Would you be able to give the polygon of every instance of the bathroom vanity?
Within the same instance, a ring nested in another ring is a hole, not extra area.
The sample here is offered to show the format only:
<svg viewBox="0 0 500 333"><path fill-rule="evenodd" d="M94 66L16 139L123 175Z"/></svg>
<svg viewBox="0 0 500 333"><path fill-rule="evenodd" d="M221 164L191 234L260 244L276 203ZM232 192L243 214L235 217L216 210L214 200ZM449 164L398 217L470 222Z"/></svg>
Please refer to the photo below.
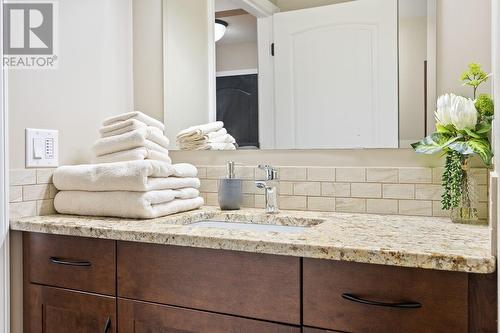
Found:
<svg viewBox="0 0 500 333"><path fill-rule="evenodd" d="M12 229L23 231L25 332L296 332L496 332L496 286L495 259L489 252L488 227L453 225L445 219L434 218L330 213L286 212L269 216L257 210L223 213L211 208L145 221L55 215L12 220ZM203 220L218 221L228 226L205 226L195 223ZM232 220L250 225L248 229L232 227ZM272 226L273 231L252 229L252 225ZM296 227L279 232L279 226Z"/></svg>

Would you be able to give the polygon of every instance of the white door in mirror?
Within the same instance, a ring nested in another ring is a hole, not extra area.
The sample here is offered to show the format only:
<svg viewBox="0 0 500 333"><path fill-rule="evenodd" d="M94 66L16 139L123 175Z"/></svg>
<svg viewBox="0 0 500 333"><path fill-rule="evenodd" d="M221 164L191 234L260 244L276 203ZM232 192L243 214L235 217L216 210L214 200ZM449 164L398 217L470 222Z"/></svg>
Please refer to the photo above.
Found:
<svg viewBox="0 0 500 333"><path fill-rule="evenodd" d="M58 155L58 130L35 129L27 128L26 131L26 168L32 168L55 167L59 166Z"/></svg>
<svg viewBox="0 0 500 333"><path fill-rule="evenodd" d="M275 70L275 128L276 148L308 149L315 148L398 148L398 23L397 0L360 0L325 6L274 14Z"/></svg>

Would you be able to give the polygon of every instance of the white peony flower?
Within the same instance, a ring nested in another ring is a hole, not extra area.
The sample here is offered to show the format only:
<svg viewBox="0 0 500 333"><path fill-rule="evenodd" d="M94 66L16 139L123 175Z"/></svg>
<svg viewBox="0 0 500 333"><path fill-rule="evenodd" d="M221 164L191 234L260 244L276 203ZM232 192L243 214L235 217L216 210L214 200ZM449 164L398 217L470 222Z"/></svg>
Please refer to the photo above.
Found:
<svg viewBox="0 0 500 333"><path fill-rule="evenodd" d="M470 99L452 94L446 94L438 97L437 108L435 115L436 121L440 124L444 126L451 124L453 124L457 130L464 130L465 128L474 129L477 123L477 112L474 101Z"/></svg>
<svg viewBox="0 0 500 333"><path fill-rule="evenodd" d="M435 114L436 121L440 124L444 126L448 125L452 123L451 116L452 100L454 100L457 96L453 94L446 94L439 97L437 103L437 110Z"/></svg>
<svg viewBox="0 0 500 333"><path fill-rule="evenodd" d="M474 101L468 98L457 96L452 102L451 119L453 124L457 130L471 129L475 129L477 122L477 110Z"/></svg>

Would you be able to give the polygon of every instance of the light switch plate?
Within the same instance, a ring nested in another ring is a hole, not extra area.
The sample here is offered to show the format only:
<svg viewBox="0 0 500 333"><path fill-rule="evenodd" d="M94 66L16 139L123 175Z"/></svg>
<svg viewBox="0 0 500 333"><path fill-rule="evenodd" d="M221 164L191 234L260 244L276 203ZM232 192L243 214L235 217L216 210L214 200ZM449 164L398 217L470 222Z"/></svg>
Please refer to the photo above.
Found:
<svg viewBox="0 0 500 333"><path fill-rule="evenodd" d="M57 167L59 164L58 155L58 131L56 130L38 129L26 128L25 134L26 140L25 139L26 147L26 158L25 160L26 168L30 168Z"/></svg>

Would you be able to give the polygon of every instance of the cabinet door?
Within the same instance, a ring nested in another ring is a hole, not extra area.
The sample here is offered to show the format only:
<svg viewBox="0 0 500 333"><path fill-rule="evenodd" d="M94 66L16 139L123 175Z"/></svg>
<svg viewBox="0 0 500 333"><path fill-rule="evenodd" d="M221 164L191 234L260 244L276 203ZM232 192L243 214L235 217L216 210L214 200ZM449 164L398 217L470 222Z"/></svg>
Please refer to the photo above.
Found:
<svg viewBox="0 0 500 333"><path fill-rule="evenodd" d="M416 333L466 333L468 317L468 277L465 273L418 269L314 259L303 259L303 323L308 326L355 333L384 333L393 332Z"/></svg>
<svg viewBox="0 0 500 333"><path fill-rule="evenodd" d="M273 323L206 312L147 303L143 302L120 299L118 301L118 313L120 333L239 333L243 332L248 333L301 333L300 327L284 325Z"/></svg>
<svg viewBox="0 0 500 333"><path fill-rule="evenodd" d="M26 287L24 319L24 331L28 333L86 333L93 332L116 333L116 298L105 296L99 296L92 294L30 284Z"/></svg>
<svg viewBox="0 0 500 333"><path fill-rule="evenodd" d="M232 315L295 325L300 325L300 258L292 257L231 251L136 243L132 242L118 242L117 252L118 274L117 282L118 296L124 298Z"/></svg>

